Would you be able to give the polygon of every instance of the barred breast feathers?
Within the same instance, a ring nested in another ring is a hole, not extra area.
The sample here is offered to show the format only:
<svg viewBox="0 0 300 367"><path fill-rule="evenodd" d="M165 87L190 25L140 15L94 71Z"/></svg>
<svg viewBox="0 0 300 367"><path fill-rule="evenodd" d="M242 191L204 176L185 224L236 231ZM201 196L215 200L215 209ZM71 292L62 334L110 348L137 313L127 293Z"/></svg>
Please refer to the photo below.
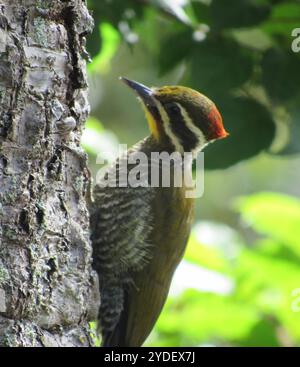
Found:
<svg viewBox="0 0 300 367"><path fill-rule="evenodd" d="M119 276L129 271L136 271L141 269L150 259L150 254L151 244L146 242L152 229L151 206L151 199L154 194L151 187L118 187L119 183L119 176L120 162L125 157L121 157L107 171L107 177L116 169L117 175L116 179L117 187L102 186L100 181L94 188L94 201L92 206L91 215L92 240L94 252L94 259L96 266L104 276ZM140 147L137 145L130 150L127 155L134 154ZM134 167L128 165L128 172Z"/></svg>

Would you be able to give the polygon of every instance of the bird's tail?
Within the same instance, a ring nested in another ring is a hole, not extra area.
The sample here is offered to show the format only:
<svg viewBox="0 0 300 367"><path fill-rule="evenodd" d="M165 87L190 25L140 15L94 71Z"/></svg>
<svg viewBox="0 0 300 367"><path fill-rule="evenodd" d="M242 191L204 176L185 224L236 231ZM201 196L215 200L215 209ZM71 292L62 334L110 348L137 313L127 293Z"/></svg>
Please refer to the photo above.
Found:
<svg viewBox="0 0 300 367"><path fill-rule="evenodd" d="M102 334L102 339L101 346L104 347L123 347L127 346L125 342L125 328L123 327L118 323L114 330L110 331L103 331Z"/></svg>
<svg viewBox="0 0 300 367"><path fill-rule="evenodd" d="M126 296L123 288L119 286L110 287L112 286L106 288L101 290L102 297L101 304L99 312L99 316L98 329L102 336L101 346L106 347L116 347L125 346L126 324L126 315L124 315L124 308L126 311Z"/></svg>

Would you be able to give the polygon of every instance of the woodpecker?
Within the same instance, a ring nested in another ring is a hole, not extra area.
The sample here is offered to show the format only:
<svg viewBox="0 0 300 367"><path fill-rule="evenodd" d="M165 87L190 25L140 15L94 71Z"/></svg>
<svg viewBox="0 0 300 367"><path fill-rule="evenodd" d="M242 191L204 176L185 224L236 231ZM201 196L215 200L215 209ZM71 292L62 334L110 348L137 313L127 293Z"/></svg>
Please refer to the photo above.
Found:
<svg viewBox="0 0 300 367"><path fill-rule="evenodd" d="M101 180L95 186L93 192L93 201L90 212L91 228L91 239L93 246L93 265L99 276L101 302L98 323L102 338L102 346L117 347L141 346L151 331L165 303L174 271L182 258L190 232L194 210L194 199L186 197L186 186L176 187L173 178L169 187L162 187L161 183L155 187L144 185L132 187L128 183L120 185L120 175L116 175L117 184L113 187L102 184ZM148 157L149 173L154 162L151 157L152 152L177 152L181 155L186 152L192 153L193 157L209 143L227 136L220 113L214 103L204 95L192 89L181 86L167 86L156 88L149 88L142 84L125 78L119 78L136 93L143 106L150 130L150 135L129 149L125 156L118 158L114 164L107 169L102 181L106 180L112 171L120 172L121 163L125 161L129 172L137 166L129 159L142 152ZM185 169L183 164L181 170Z"/></svg>

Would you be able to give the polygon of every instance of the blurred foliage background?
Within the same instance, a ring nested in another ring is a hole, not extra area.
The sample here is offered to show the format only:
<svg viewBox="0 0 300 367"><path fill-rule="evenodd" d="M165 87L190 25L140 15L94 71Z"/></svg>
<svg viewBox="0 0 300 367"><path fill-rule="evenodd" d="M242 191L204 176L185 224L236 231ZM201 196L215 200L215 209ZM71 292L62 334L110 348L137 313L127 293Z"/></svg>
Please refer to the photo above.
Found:
<svg viewBox="0 0 300 367"><path fill-rule="evenodd" d="M118 143L132 145L149 133L141 108L133 95L118 80L120 74L153 87L168 84L182 84L199 90L215 101L221 112L230 137L208 147L205 152L205 194L197 203L197 217L184 260L176 272L168 301L155 328L146 345L161 346L233 345L238 346L300 346L300 223L300 155L300 52L293 52L292 45L300 47L300 30L292 35L293 30L300 27L300 1L262 0L91 0L87 2L95 20L94 33L88 37L87 45L92 61L89 65L91 115L83 135L82 144L89 154L90 166L95 177L100 158L110 161L117 155Z"/></svg>

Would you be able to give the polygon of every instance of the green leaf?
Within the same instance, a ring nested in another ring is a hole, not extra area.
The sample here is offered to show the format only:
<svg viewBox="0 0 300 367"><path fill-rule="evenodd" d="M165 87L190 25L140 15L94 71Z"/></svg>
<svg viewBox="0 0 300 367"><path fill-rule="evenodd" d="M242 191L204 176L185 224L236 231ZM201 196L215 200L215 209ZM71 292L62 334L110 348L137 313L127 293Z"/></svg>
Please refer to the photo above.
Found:
<svg viewBox="0 0 300 367"><path fill-rule="evenodd" d="M189 290L184 293L180 298L168 302L156 325L155 331L159 334L161 340L176 335L180 335L180 342L179 346L190 345L195 346L201 343L219 341L234 342L236 341L247 340L248 336L253 328L259 321L259 317L254 308L250 307L244 303L235 301L230 297L217 295Z"/></svg>
<svg viewBox="0 0 300 367"><path fill-rule="evenodd" d="M168 34L170 32L175 32L174 26L178 25L175 21L169 22L165 24L166 26L162 31L161 27L157 27L157 22L159 15L157 8L148 7L144 13L144 19L140 22L136 22L134 30L139 36L142 41L143 45L152 56L156 55L161 49L160 45L162 41L160 41L162 35Z"/></svg>
<svg viewBox="0 0 300 367"><path fill-rule="evenodd" d="M299 74L300 57L295 53L290 50L285 50L272 48L265 52L262 59L262 81L269 95L277 102L281 103L295 96L299 95L300 91L299 87L300 83L300 72Z"/></svg>
<svg viewBox="0 0 300 367"><path fill-rule="evenodd" d="M254 325L246 339L239 342L239 346L250 347L278 347L280 346L279 342L277 338L277 333L276 328L271 319L267 317L262 317L260 321L258 321L256 325Z"/></svg>
<svg viewBox="0 0 300 367"><path fill-rule="evenodd" d="M159 56L158 60L159 66L159 74L163 75L170 71L182 61L186 58L191 51L193 46L192 31L190 30L183 30L183 31L176 33L171 34L166 40L164 40L159 50Z"/></svg>
<svg viewBox="0 0 300 367"><path fill-rule="evenodd" d="M112 159L111 153L116 152L117 148L118 142L114 134L108 130L104 129L100 121L95 118L90 116L87 121L83 133L81 140L81 144L84 149L90 154L95 155L99 155L104 158L108 160Z"/></svg>
<svg viewBox="0 0 300 367"><path fill-rule="evenodd" d="M89 130L95 131L95 133L100 133L104 131L104 128L101 122L96 118L92 116L90 116L87 121L85 125L85 128Z"/></svg>
<svg viewBox="0 0 300 367"><path fill-rule="evenodd" d="M270 5L261 3L257 1L253 0L212 0L211 7L212 24L215 28L219 29L224 28L232 28L247 27L259 24L263 21L268 18L271 9Z"/></svg>
<svg viewBox="0 0 300 367"><path fill-rule="evenodd" d="M275 239L269 238L270 237L266 238L260 239L259 240L255 242L255 249L258 253L266 255L270 257L279 258L282 260L287 261L291 263L291 265L295 264L298 265L299 263L299 258L295 252L288 247L283 244L284 243L279 242Z"/></svg>
<svg viewBox="0 0 300 367"><path fill-rule="evenodd" d="M300 324L299 313L293 311L293 301L299 304L293 295L295 290L299 290L299 281L300 275L299 266L288 261L272 256L265 256L254 251L245 250L239 260L239 266L237 274L236 296L242 303L251 304L259 309L262 315L269 315L269 319L273 320L274 326L279 327L289 335L288 342L292 344L295 337L295 343L299 343L300 333Z"/></svg>
<svg viewBox="0 0 300 367"><path fill-rule="evenodd" d="M225 98L216 103L223 117L224 125L230 135L225 139L216 142L205 149L205 168L212 169L226 168L238 162L256 155L262 151L268 149L274 138L275 130L275 124L271 115L267 108L262 105L258 102L252 99L243 97L238 97L234 98Z"/></svg>
<svg viewBox="0 0 300 367"><path fill-rule="evenodd" d="M88 70L91 72L103 72L107 70L109 66L111 60L115 54L117 50L118 46L120 42L120 38L118 33L114 27L108 23L102 23L99 27L101 35L102 45L100 53L98 54L88 66Z"/></svg>
<svg viewBox="0 0 300 367"><path fill-rule="evenodd" d="M278 4L272 6L272 11L270 16L268 20L264 22L261 26L261 28L263 31L272 35L281 35L287 37L290 42L291 33L294 28L298 28L300 23L300 3L293 1L285 1Z"/></svg>
<svg viewBox="0 0 300 367"><path fill-rule="evenodd" d="M274 42L273 42L272 38L262 31L261 29L257 28L247 28L245 29L235 29L231 31L231 33L235 40L242 46L244 46L253 49L253 50L264 51L272 46Z"/></svg>
<svg viewBox="0 0 300 367"><path fill-rule="evenodd" d="M200 23L204 23L209 24L211 23L210 8L207 3L197 0L195 1L191 1L191 7L193 15L194 18Z"/></svg>
<svg viewBox="0 0 300 367"><path fill-rule="evenodd" d="M184 258L188 261L195 264L200 265L212 270L218 271L224 273L228 273L230 270L230 265L228 259L226 259L222 252L217 248L199 243L196 236L192 233L189 240L185 254Z"/></svg>
<svg viewBox="0 0 300 367"><path fill-rule="evenodd" d="M300 256L300 204L300 200L293 197L275 193L261 193L245 198L239 200L238 206L244 220L256 230L261 233L265 234L278 241L291 249Z"/></svg>
<svg viewBox="0 0 300 367"><path fill-rule="evenodd" d="M245 248L237 262L238 266L236 270L236 292L237 296L259 307L266 313L275 313L281 309L288 307L289 296L292 289L299 286L299 282L300 270L296 264L286 260L258 252L253 249L249 250Z"/></svg>
<svg viewBox="0 0 300 367"><path fill-rule="evenodd" d="M210 39L200 43L194 47L191 57L191 66L189 72L189 85L211 97L218 95L226 95L230 89L241 86L245 82L251 77L254 66L253 54L248 50L241 47L236 42L226 39L221 38L219 39Z"/></svg>

